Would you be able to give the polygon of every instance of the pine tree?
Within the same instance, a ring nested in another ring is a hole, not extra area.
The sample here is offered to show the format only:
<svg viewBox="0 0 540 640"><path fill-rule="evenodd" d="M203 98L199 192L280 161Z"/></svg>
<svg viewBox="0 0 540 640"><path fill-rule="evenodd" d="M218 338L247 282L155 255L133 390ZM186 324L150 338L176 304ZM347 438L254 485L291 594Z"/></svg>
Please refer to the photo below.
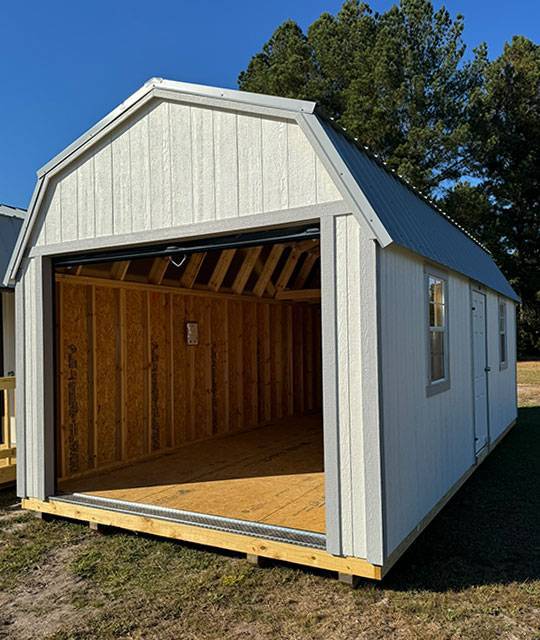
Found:
<svg viewBox="0 0 540 640"><path fill-rule="evenodd" d="M515 37L505 48L500 57L490 63L486 61L483 70L483 81L472 97L470 105L470 127L471 137L469 147L471 170L480 182L477 186L458 185L446 196L447 204L454 216L485 239L496 259L514 285L523 300L520 328L520 348L523 353L540 353L540 137L540 47L524 37Z"/></svg>
<svg viewBox="0 0 540 640"><path fill-rule="evenodd" d="M247 69L239 75L239 87L244 90L317 100L332 117L386 160L389 165L424 191L434 193L447 181L461 177L464 167L463 149L468 137L466 110L470 94L478 84L477 61L464 63L463 17L452 19L445 8L435 11L430 0L403 0L383 14L374 13L367 4L352 0L347 0L336 16L325 13L308 28L307 36L290 20L279 27L260 53L254 56Z"/></svg>

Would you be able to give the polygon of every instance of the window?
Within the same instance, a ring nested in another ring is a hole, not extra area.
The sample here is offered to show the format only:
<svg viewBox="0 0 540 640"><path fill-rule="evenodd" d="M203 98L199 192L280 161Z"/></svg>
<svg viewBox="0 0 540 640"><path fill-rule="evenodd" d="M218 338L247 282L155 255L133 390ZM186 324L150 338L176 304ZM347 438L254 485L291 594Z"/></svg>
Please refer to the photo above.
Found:
<svg viewBox="0 0 540 640"><path fill-rule="evenodd" d="M428 380L427 393L430 395L449 389L448 350L447 302L447 281L444 276L431 272L426 272L427 302L428 352Z"/></svg>
<svg viewBox="0 0 540 640"><path fill-rule="evenodd" d="M505 368L507 365L507 338L506 315L506 303L499 300L498 307L499 346L500 368Z"/></svg>

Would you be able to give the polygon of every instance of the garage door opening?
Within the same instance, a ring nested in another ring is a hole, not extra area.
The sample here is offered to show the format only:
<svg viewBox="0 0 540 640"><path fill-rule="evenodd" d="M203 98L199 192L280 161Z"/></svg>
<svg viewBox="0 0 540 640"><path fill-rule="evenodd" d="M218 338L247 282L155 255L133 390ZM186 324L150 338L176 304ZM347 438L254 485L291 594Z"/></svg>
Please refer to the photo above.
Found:
<svg viewBox="0 0 540 640"><path fill-rule="evenodd" d="M57 427L56 440L57 498L203 526L324 547L325 519L323 452L320 283L320 248L318 236L267 243L219 247L201 251L56 266Z"/></svg>

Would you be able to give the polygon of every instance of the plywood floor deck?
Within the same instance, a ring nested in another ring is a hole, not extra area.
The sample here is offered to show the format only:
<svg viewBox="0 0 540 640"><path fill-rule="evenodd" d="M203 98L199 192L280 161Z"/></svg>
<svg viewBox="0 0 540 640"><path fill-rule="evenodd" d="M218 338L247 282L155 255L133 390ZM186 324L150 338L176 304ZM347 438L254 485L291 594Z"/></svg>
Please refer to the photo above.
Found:
<svg viewBox="0 0 540 640"><path fill-rule="evenodd" d="M61 482L59 489L67 494L72 492L250 521L321 533L325 533L325 518L322 421L320 416L310 416L269 425L247 432L187 445L175 452L152 460L101 473L97 476Z"/></svg>

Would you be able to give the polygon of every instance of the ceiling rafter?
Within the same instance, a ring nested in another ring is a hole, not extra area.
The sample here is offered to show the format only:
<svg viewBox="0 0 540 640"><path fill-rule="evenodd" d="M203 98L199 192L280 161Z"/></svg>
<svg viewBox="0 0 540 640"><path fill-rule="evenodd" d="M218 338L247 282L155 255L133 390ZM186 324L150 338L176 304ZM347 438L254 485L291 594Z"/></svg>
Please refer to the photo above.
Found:
<svg viewBox="0 0 540 640"><path fill-rule="evenodd" d="M268 283L285 249L284 244L275 244L272 248L261 273L254 287L253 291L259 298L263 295L266 289Z"/></svg>
<svg viewBox="0 0 540 640"><path fill-rule="evenodd" d="M286 288L293 273L297 263L303 251L295 247L291 251L287 260L284 265L278 278L276 282L276 290L278 293Z"/></svg>
<svg viewBox="0 0 540 640"><path fill-rule="evenodd" d="M180 279L181 286L185 288L192 288L198 275L203 262L206 256L206 252L202 253L194 253L190 256L186 267Z"/></svg>
<svg viewBox="0 0 540 640"><path fill-rule="evenodd" d="M226 249L221 251L217 262L209 281L208 287L213 291L218 291L221 287L229 268L236 253L236 249Z"/></svg>
<svg viewBox="0 0 540 640"><path fill-rule="evenodd" d="M311 273L315 264L319 258L319 252L312 251L306 255L305 259L296 278L294 282L294 289L301 289L303 288Z"/></svg>
<svg viewBox="0 0 540 640"><path fill-rule="evenodd" d="M320 244L317 238L294 243L288 242L274 244L265 252L263 244L243 249L233 248L221 250L203 270L208 252L199 252L186 256L181 273L177 278L177 288L205 290L215 293L221 291L235 294L261 297L266 296L280 300L314 302L320 299L320 288L306 288L310 283L313 271L320 259ZM140 266L130 271L133 260L121 260L114 263L97 263L94 268L78 265L65 267L72 275L99 277L160 285L164 283L171 260L169 256L160 256L147 261L147 273L142 275ZM225 287L224 282L233 282ZM235 274L230 273L234 265ZM171 277L165 282L172 283Z"/></svg>
<svg viewBox="0 0 540 640"><path fill-rule="evenodd" d="M120 280L124 280L130 267L131 261L126 260L124 261L120 261L113 263L110 273L112 279Z"/></svg>
<svg viewBox="0 0 540 640"><path fill-rule="evenodd" d="M152 266L149 273L148 281L153 284L161 284L170 263L170 259L158 257L153 260Z"/></svg>
<svg viewBox="0 0 540 640"><path fill-rule="evenodd" d="M239 294L243 293L244 289L258 259L262 250L262 246L257 246L247 250L247 251L242 264L232 286L233 292Z"/></svg>

